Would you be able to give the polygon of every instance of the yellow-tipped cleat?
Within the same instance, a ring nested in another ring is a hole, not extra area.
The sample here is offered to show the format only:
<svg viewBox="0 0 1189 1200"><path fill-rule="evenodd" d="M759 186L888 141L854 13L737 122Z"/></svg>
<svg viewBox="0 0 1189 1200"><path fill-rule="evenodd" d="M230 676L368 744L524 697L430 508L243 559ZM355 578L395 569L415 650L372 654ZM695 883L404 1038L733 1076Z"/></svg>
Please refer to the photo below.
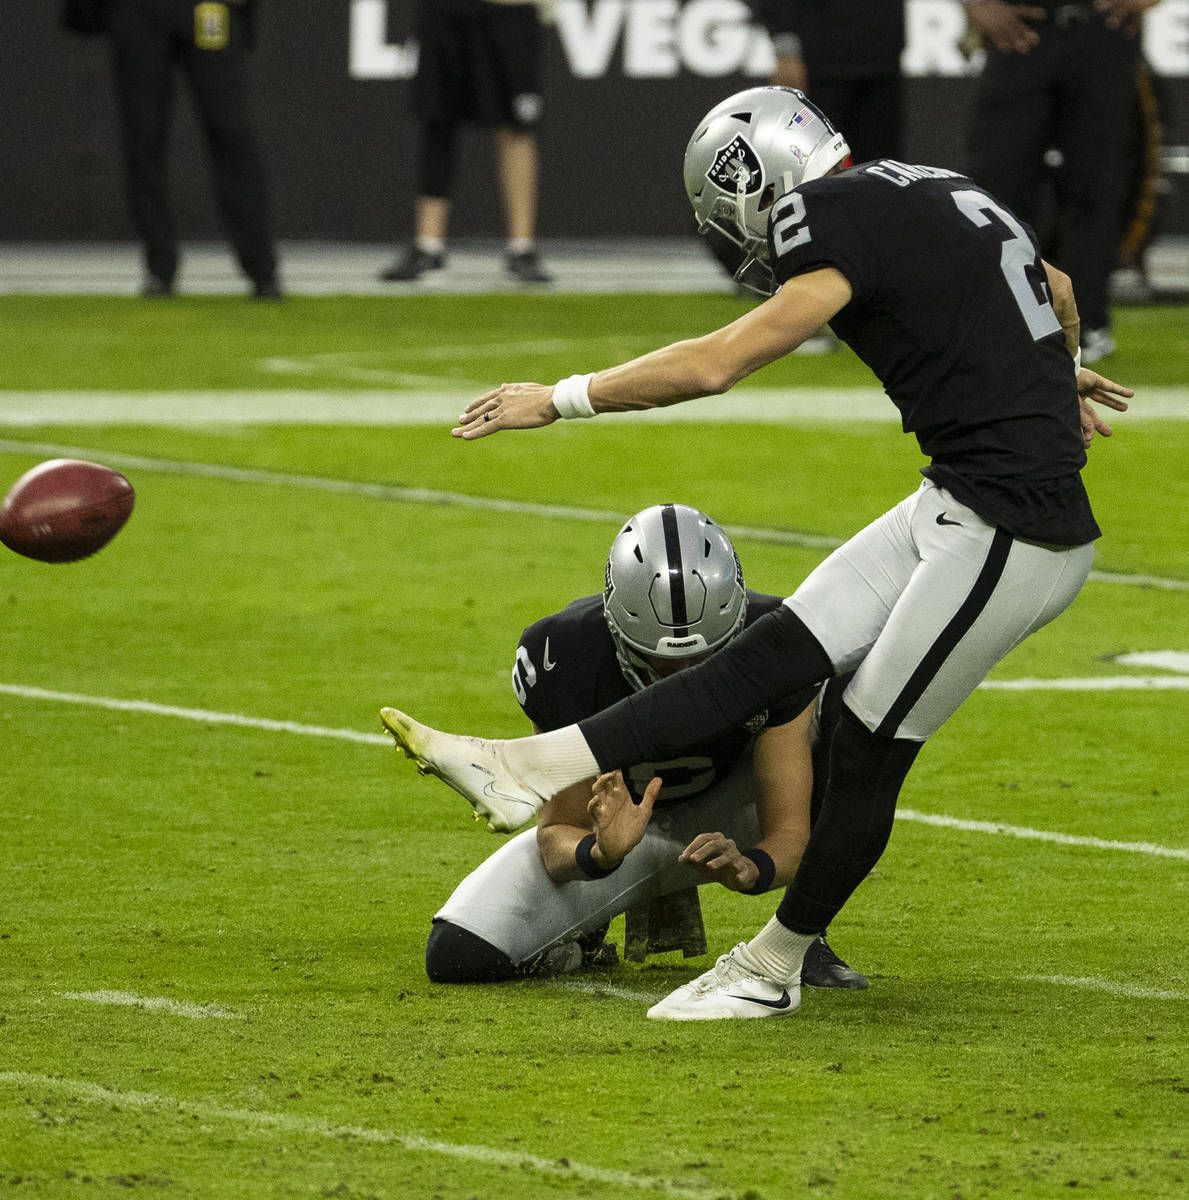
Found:
<svg viewBox="0 0 1189 1200"><path fill-rule="evenodd" d="M464 797L475 811L476 818L485 817L491 832L512 832L534 819L544 800L519 782L506 765L498 742L474 737L444 733L421 724L394 708L382 708L382 723L403 753L414 762L422 775L433 775Z"/></svg>

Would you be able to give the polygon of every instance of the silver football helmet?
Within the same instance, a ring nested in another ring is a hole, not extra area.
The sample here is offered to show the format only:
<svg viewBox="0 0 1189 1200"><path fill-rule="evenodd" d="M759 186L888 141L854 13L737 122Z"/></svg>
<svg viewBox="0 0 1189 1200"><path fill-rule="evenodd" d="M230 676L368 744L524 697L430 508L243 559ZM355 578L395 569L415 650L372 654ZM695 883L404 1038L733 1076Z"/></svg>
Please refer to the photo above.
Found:
<svg viewBox="0 0 1189 1200"><path fill-rule="evenodd" d="M643 510L625 524L613 542L606 567L603 609L623 675L636 691L659 678L643 655L675 660L700 655L724 646L743 628L747 605L741 567L729 538L706 514L682 504L663 504Z"/></svg>
<svg viewBox="0 0 1189 1200"><path fill-rule="evenodd" d="M684 183L702 234L712 227L744 249L744 260L733 278L753 290L769 296L776 286L769 259L768 214L773 202L803 182L822 177L849 157L849 145L821 110L796 89L770 86L745 89L716 105L698 125L684 153Z"/></svg>

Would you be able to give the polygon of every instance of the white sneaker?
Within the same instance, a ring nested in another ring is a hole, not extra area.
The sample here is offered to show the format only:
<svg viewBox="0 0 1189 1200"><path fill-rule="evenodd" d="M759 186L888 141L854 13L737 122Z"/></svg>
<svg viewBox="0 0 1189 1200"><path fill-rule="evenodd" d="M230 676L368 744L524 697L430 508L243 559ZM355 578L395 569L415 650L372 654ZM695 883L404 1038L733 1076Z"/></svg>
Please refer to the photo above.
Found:
<svg viewBox="0 0 1189 1200"><path fill-rule="evenodd" d="M799 979L785 985L760 973L753 963L744 943L739 943L727 954L720 957L713 968L673 992L647 1011L648 1018L663 1020L705 1020L759 1018L791 1015L800 1008L800 990Z"/></svg>
<svg viewBox="0 0 1189 1200"><path fill-rule="evenodd" d="M544 800L518 782L506 765L497 743L484 739L445 733L421 724L396 709L382 708L381 715L383 725L394 738L399 749L415 762L420 774L436 776L466 799L474 809L476 818L485 817L492 832L512 832L532 820Z"/></svg>
<svg viewBox="0 0 1189 1200"><path fill-rule="evenodd" d="M1081 339L1081 359L1082 365L1089 366L1114 353L1117 348L1117 344L1109 329L1105 328L1083 329Z"/></svg>

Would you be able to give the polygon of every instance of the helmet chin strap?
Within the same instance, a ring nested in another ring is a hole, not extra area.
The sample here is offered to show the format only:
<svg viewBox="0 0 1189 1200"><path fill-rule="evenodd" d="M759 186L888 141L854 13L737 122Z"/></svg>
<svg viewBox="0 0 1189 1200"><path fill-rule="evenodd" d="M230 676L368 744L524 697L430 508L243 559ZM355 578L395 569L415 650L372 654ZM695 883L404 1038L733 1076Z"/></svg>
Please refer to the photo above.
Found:
<svg viewBox="0 0 1189 1200"><path fill-rule="evenodd" d="M767 238L753 234L747 227L742 217L746 200L747 189L752 175L744 168L740 168L737 178L737 186L734 223L741 237L740 244L745 253L745 259L733 276L736 281L761 295L772 295L775 289L775 279L767 259ZM792 172L787 170L779 175L781 188L774 199L792 190L795 185ZM762 286L752 281L749 275L754 267L759 269L763 282Z"/></svg>
<svg viewBox="0 0 1189 1200"><path fill-rule="evenodd" d="M743 216L745 209L747 189L751 181L751 173L744 167L740 167L737 174L737 188L734 221L742 240L741 244L751 252L754 256L758 257L758 249L766 246L766 238L754 234L747 228ZM793 174L790 170L786 170L779 175L780 190L775 193L773 201L792 190L795 186Z"/></svg>
<svg viewBox="0 0 1189 1200"><path fill-rule="evenodd" d="M744 246L753 237L747 228L743 216L745 210L747 191L751 181L751 172L745 167L740 165L736 173L736 182L737 188L736 195L735 210L733 215L735 224L739 232Z"/></svg>

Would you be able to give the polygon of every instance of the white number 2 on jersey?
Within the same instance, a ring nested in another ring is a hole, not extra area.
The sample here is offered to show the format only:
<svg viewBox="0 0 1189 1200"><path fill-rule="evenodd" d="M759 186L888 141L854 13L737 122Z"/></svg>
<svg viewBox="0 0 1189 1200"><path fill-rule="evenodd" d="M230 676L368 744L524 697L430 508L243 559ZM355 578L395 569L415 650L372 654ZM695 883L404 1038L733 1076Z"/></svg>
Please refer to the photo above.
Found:
<svg viewBox="0 0 1189 1200"><path fill-rule="evenodd" d="M1043 271L1034 248L1024 229L1013 215L982 192L971 190L952 192L953 202L975 226L984 227L992 223L988 213L993 213L1010 231L1011 236L1003 241L1001 253L1001 269L1034 341L1059 331L1061 327L1049 300L1046 286L1039 297L1028 272L1030 268Z"/></svg>
<svg viewBox="0 0 1189 1200"><path fill-rule="evenodd" d="M512 682L514 691L517 698L522 705L527 701L527 692L537 681L537 673L536 668L523 645L519 645L517 651L516 661L512 670Z"/></svg>
<svg viewBox="0 0 1189 1200"><path fill-rule="evenodd" d="M808 227L803 224L806 216L806 207L803 197L794 191L787 194L778 203L778 209L787 209L787 212L773 212L771 228L774 248L777 254L781 255L793 247L812 240L812 235Z"/></svg>

